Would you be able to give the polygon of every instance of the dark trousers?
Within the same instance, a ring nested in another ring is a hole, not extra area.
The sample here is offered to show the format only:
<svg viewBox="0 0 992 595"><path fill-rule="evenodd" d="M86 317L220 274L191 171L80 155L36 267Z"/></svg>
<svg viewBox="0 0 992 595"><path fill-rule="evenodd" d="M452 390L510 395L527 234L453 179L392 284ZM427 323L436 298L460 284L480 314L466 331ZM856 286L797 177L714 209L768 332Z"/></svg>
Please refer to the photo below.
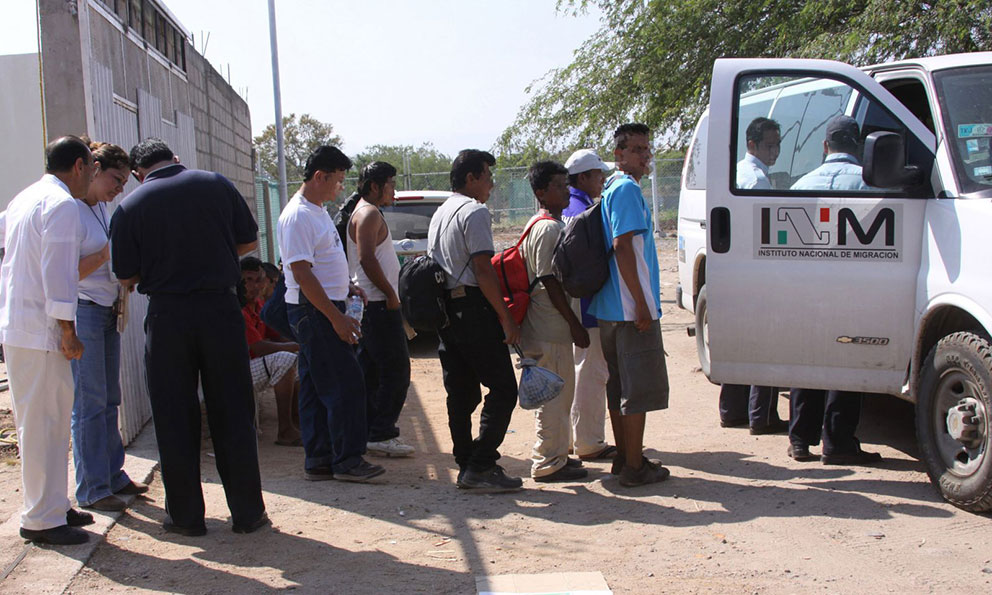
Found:
<svg viewBox="0 0 992 595"><path fill-rule="evenodd" d="M305 452L305 468L311 469L330 466L335 473L347 472L361 462L366 449L367 438L365 388L361 369L352 346L341 340L325 315L309 304L296 305L288 304L288 318L299 345L298 363L300 428ZM343 312L344 302L333 302Z"/></svg>
<svg viewBox="0 0 992 595"><path fill-rule="evenodd" d="M819 444L822 435L824 454L847 454L857 452L861 446L855 435L861 412L862 393L858 392L816 390L812 389L791 389L790 394L790 413L789 436L791 444L813 446Z"/></svg>
<svg viewBox="0 0 992 595"><path fill-rule="evenodd" d="M366 306L362 322L362 336L358 357L363 370L366 390L368 437L368 442L379 442L398 437L400 433L397 422L405 402L410 384L411 367L407 339L400 310L387 310L385 301L369 301Z"/></svg>
<svg viewBox="0 0 992 595"><path fill-rule="evenodd" d="M152 296L145 319L147 380L166 496L166 511L175 525L183 527L201 527L204 522L204 503L200 481L201 414L197 386L200 379L218 469L234 525L252 524L264 512L259 473L252 386L244 324L237 298L234 294L189 294L173 296Z"/></svg>
<svg viewBox="0 0 992 595"><path fill-rule="evenodd" d="M461 469L470 468L475 471L484 471L492 467L500 457L498 449L504 439L517 398L517 385L508 349L503 342L505 338L495 313L478 288L468 287L466 296L449 301L448 311L451 325L439 332L441 340L439 352L447 398L448 419L456 462ZM471 416L482 399L480 384L490 389L483 403L478 437L473 440Z"/></svg>
<svg viewBox="0 0 992 595"><path fill-rule="evenodd" d="M748 421L750 426L756 428L762 428L779 421L777 406L778 390L772 387L768 387L728 384L723 384L719 397L719 410L721 422L729 423Z"/></svg>

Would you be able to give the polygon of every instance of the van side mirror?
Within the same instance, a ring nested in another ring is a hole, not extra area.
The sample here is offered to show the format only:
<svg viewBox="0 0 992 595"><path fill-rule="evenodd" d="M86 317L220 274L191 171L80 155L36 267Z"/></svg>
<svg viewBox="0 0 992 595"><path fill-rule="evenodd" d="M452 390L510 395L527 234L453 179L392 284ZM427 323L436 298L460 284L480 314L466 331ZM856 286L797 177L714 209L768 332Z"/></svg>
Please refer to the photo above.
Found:
<svg viewBox="0 0 992 595"><path fill-rule="evenodd" d="M864 148L864 156L863 179L870 186L881 188L901 188L919 185L923 182L924 176L922 171L918 167L905 165L906 159L903 138L899 134L885 131L871 132L866 138Z"/></svg>

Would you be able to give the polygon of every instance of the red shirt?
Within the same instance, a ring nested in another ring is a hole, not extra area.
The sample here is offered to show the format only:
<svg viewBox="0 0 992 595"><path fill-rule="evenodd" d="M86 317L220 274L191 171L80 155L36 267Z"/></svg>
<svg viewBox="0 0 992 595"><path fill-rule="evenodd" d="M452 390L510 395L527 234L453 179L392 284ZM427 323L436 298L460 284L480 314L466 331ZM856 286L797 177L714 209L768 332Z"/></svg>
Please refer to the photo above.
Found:
<svg viewBox="0 0 992 595"><path fill-rule="evenodd" d="M253 344L259 341L268 339L269 340L281 341L280 335L266 325L262 320L260 316L262 305L260 299L253 302L250 302L241 310L245 321L245 331L246 341L249 347L249 353L252 358L257 357L250 348Z"/></svg>

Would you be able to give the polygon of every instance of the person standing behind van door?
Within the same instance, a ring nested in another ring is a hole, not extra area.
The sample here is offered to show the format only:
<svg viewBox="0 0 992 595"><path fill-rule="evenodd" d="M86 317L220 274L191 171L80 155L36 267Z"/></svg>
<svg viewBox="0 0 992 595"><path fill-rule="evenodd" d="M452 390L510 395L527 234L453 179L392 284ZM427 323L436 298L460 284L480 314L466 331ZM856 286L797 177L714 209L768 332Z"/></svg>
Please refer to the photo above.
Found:
<svg viewBox="0 0 992 595"><path fill-rule="evenodd" d="M453 161L450 176L453 193L437 210L431 218L428 235L429 255L446 272L447 306L450 325L439 330L440 340L439 355L447 397L448 418L455 460L459 468L457 487L478 493L514 491L523 487L521 478L507 476L497 461L500 457L498 449L503 441L516 403L517 383L506 344L517 344L520 338L519 327L507 309L491 258L495 252L489 210L484 206L494 185L490 168L496 159L486 151L467 149L460 152ZM478 438L472 438L472 415L482 399L480 384L490 389L483 402Z"/></svg>
<svg viewBox="0 0 992 595"><path fill-rule="evenodd" d="M651 211L644 200L639 181L649 170L652 157L650 146L650 129L644 124L623 124L614 131L615 146L614 154L619 172L610 179L604 192L601 210L607 244L602 249L614 248L607 283L594 296L588 312L597 317L602 348L609 371L607 397L611 418L620 418L622 431L616 436L618 451L612 470L620 475L620 484L628 488L662 481L669 477L669 470L642 456L646 412L668 408L669 388L664 348L659 320L661 316L659 271Z"/></svg>
<svg viewBox="0 0 992 595"><path fill-rule="evenodd" d="M748 424L752 435L784 432L788 425L779 418L777 411L777 390L770 387L724 384L721 388L719 400L720 425L725 428ZM768 175L769 168L775 164L781 147L780 126L775 120L759 116L749 124L745 132L747 154L737 165L737 187L743 189L773 189Z"/></svg>
<svg viewBox="0 0 992 595"><path fill-rule="evenodd" d="M207 533L200 470L200 410L198 380L201 384L218 468L236 533L250 533L269 523L262 497L254 420L254 403L243 317L235 288L241 277L238 257L257 247L257 226L243 197L229 180L214 172L186 169L163 141L150 137L130 149L130 166L141 185L123 200L111 219L112 270L125 287L137 284L138 291L149 296L145 350L146 378L155 426L166 498L165 531L195 537Z"/></svg>
<svg viewBox="0 0 992 595"><path fill-rule="evenodd" d="M352 281L364 291L368 299L364 312L358 359L364 373L366 394L368 434L367 449L370 454L391 457L405 457L413 455L416 449L400 440L397 422L404 405L409 387L411 370L407 336L404 328L397 291L400 265L386 220L379 209L394 202L396 168L388 163L377 161L367 165L361 170L358 183L359 200L346 226L348 263Z"/></svg>
<svg viewBox="0 0 992 595"><path fill-rule="evenodd" d="M880 453L863 451L855 434L860 417L863 394L859 392L814 390L793 388L790 392L789 456L798 461L806 461L815 459L808 447L817 445L823 439L821 462L825 464L848 465L871 464L882 460ZM868 190L872 188L863 181L861 165L856 156L860 146L860 128L853 118L841 115L828 122L824 144L824 163L802 177L792 186L792 190Z"/></svg>
<svg viewBox="0 0 992 595"><path fill-rule="evenodd" d="M590 344L588 348L574 346L575 382L574 399L570 415L572 452L582 460L612 459L616 454L618 449L605 441L606 402L605 393L609 373L602 351L596 318L587 313L591 297L572 301L577 307L581 322L589 334ZM594 201L601 196L606 174L610 169L592 149L580 149L572 154L564 164L568 171L570 198L568 207L561 213L565 222L594 206ZM611 419L615 435L620 432L619 419Z"/></svg>
<svg viewBox="0 0 992 595"><path fill-rule="evenodd" d="M776 121L764 117L760 117L753 120L748 126L745 133L746 139L746 153L744 157L737 165L737 187L741 189L771 189L772 185L768 176L770 167L774 165L780 152L781 143L780 126Z"/></svg>

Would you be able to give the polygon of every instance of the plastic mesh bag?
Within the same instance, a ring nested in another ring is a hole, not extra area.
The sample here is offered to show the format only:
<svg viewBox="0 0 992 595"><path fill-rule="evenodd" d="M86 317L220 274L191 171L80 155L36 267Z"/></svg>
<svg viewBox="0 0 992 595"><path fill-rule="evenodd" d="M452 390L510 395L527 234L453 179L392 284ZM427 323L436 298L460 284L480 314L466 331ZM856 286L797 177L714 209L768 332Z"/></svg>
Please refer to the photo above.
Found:
<svg viewBox="0 0 992 595"><path fill-rule="evenodd" d="M519 357L516 367L522 370L518 391L519 403L521 408L529 410L536 409L557 397L560 393L565 383L563 379L555 373L545 368L538 366L534 359L524 357L519 347L514 346Z"/></svg>

